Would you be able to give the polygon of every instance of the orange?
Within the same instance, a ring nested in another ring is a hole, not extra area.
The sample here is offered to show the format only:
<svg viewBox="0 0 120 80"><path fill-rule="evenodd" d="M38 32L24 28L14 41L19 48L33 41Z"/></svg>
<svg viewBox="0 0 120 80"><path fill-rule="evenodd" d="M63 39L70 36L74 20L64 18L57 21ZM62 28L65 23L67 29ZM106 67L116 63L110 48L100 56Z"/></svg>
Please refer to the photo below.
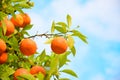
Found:
<svg viewBox="0 0 120 80"><path fill-rule="evenodd" d="M13 34L15 29L13 23L11 21L7 20L8 21L5 21L7 29L6 34L6 36L8 36L12 34L12 32Z"/></svg>
<svg viewBox="0 0 120 80"><path fill-rule="evenodd" d="M68 45L66 39L65 39L62 37L56 37L52 40L51 44L51 48L53 52L57 54L61 54L65 52L67 49Z"/></svg>
<svg viewBox="0 0 120 80"><path fill-rule="evenodd" d="M6 62L8 58L8 57L7 53L4 52L0 54L0 64L2 64Z"/></svg>
<svg viewBox="0 0 120 80"><path fill-rule="evenodd" d="M21 27L25 27L26 25L30 24L31 20L31 19L27 13L22 13L24 14L20 14L23 18L24 22L23 20L23 23Z"/></svg>
<svg viewBox="0 0 120 80"><path fill-rule="evenodd" d="M0 40L0 54L6 51L6 46L7 48L5 41L1 39Z"/></svg>
<svg viewBox="0 0 120 80"><path fill-rule="evenodd" d="M28 70L23 68L20 68L16 70L14 74L14 80L18 80L17 77L18 76L25 74L30 74Z"/></svg>
<svg viewBox="0 0 120 80"><path fill-rule="evenodd" d="M4 20L5 26L3 27L6 27L6 34L4 35L8 36L14 33L15 28L13 23L9 20L5 19L7 20ZM0 24L1 27L3 25L1 24Z"/></svg>
<svg viewBox="0 0 120 80"><path fill-rule="evenodd" d="M16 14L14 18L12 15L11 19L10 19L15 26L18 27L22 26L23 22L23 18L20 14Z"/></svg>
<svg viewBox="0 0 120 80"><path fill-rule="evenodd" d="M30 69L30 72L33 76L35 74L42 73L44 76L46 73L45 69L41 66L38 66L36 65L34 66Z"/></svg>
<svg viewBox="0 0 120 80"><path fill-rule="evenodd" d="M37 46L35 42L31 39L27 38L29 39L23 39L20 43L20 50L24 55L29 56L35 54L36 50L37 50Z"/></svg>

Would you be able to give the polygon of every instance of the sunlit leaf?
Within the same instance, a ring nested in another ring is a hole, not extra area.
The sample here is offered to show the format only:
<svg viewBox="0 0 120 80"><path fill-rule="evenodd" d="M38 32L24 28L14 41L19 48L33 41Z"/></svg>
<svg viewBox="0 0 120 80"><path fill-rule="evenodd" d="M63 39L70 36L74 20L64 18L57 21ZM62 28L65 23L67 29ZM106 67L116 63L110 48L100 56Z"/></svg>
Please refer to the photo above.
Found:
<svg viewBox="0 0 120 80"><path fill-rule="evenodd" d="M37 76L38 80L44 80L44 75L41 73L37 74Z"/></svg>
<svg viewBox="0 0 120 80"><path fill-rule="evenodd" d="M30 25L25 26L23 29L24 30L29 30L34 26L30 24Z"/></svg>
<svg viewBox="0 0 120 80"><path fill-rule="evenodd" d="M66 73L75 77L78 77L76 73L72 70L68 69L63 69L65 70L60 71Z"/></svg>
<svg viewBox="0 0 120 80"><path fill-rule="evenodd" d="M71 80L68 78L61 78L58 80Z"/></svg>
<svg viewBox="0 0 120 80"><path fill-rule="evenodd" d="M68 25L64 22L58 22L55 24L60 25L61 25L61 26L66 28L67 26Z"/></svg>
<svg viewBox="0 0 120 80"><path fill-rule="evenodd" d="M1 21L2 23L3 34L5 35L7 30L6 25L4 21Z"/></svg>
<svg viewBox="0 0 120 80"><path fill-rule="evenodd" d="M84 42L88 44L87 39L87 37L77 30L72 30L73 33L72 36L77 36L79 38Z"/></svg>
<svg viewBox="0 0 120 80"><path fill-rule="evenodd" d="M64 65L65 65L68 59L67 60L67 56L71 53L69 52L70 51L66 52L63 54L59 55L59 68L60 68Z"/></svg>
<svg viewBox="0 0 120 80"><path fill-rule="evenodd" d="M35 80L34 76L30 74L23 74L17 77L18 80L24 79L31 80Z"/></svg>
<svg viewBox="0 0 120 80"><path fill-rule="evenodd" d="M55 29L60 32L62 33L66 33L67 32L66 28L64 28L60 26L55 26Z"/></svg>
<svg viewBox="0 0 120 80"><path fill-rule="evenodd" d="M47 44L51 44L51 43L53 39L54 38L51 38L47 40L43 43Z"/></svg>
<svg viewBox="0 0 120 80"><path fill-rule="evenodd" d="M76 54L76 50L74 46L71 48L70 49L74 57Z"/></svg>
<svg viewBox="0 0 120 80"><path fill-rule="evenodd" d="M68 27L70 27L72 23L72 19L70 15L67 15L67 19Z"/></svg>
<svg viewBox="0 0 120 80"><path fill-rule="evenodd" d="M69 40L67 40L68 44L68 45L71 49L74 45L74 40L72 36L70 35L69 34L67 39Z"/></svg>
<svg viewBox="0 0 120 80"><path fill-rule="evenodd" d="M51 28L51 33L53 33L55 29L55 22L53 20Z"/></svg>

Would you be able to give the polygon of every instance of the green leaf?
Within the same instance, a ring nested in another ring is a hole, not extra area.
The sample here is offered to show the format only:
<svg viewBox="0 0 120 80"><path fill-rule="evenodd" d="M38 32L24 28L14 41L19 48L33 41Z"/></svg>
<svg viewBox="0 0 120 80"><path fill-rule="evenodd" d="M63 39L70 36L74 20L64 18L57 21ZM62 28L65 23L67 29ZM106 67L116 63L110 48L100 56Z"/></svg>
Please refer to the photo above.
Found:
<svg viewBox="0 0 120 80"><path fill-rule="evenodd" d="M51 28L51 33L53 33L55 29L55 22L53 20Z"/></svg>
<svg viewBox="0 0 120 80"><path fill-rule="evenodd" d="M30 74L24 74L17 77L18 80L24 79L31 80L35 80L34 76Z"/></svg>
<svg viewBox="0 0 120 80"><path fill-rule="evenodd" d="M88 44L87 39L86 41L87 37L77 30L72 30L73 33L72 36L76 36L82 40L84 42Z"/></svg>
<svg viewBox="0 0 120 80"><path fill-rule="evenodd" d="M60 32L62 33L66 33L67 32L66 28L64 28L60 26L55 26L55 29Z"/></svg>
<svg viewBox="0 0 120 80"><path fill-rule="evenodd" d="M44 80L44 75L41 73L37 74L37 76L38 80Z"/></svg>
<svg viewBox="0 0 120 80"><path fill-rule="evenodd" d="M0 11L0 20L3 20L5 16L6 18L7 14L3 13L5 12Z"/></svg>
<svg viewBox="0 0 120 80"><path fill-rule="evenodd" d="M11 75L14 73L14 70L7 65L3 65L5 64L1 65L0 66L0 79L5 80L10 80L9 77Z"/></svg>
<svg viewBox="0 0 120 80"><path fill-rule="evenodd" d="M69 28L72 24L72 19L70 15L67 15L67 20L68 26Z"/></svg>
<svg viewBox="0 0 120 80"><path fill-rule="evenodd" d="M40 55L40 60L43 60L45 58L46 54L45 48Z"/></svg>
<svg viewBox="0 0 120 80"><path fill-rule="evenodd" d="M55 24L62 26L64 28L65 27L66 29L67 25L67 24L63 22L59 22Z"/></svg>
<svg viewBox="0 0 120 80"><path fill-rule="evenodd" d="M2 23L3 34L5 35L7 30L6 25L4 21L1 21Z"/></svg>
<svg viewBox="0 0 120 80"><path fill-rule="evenodd" d="M58 80L71 80L68 78L61 78Z"/></svg>
<svg viewBox="0 0 120 80"><path fill-rule="evenodd" d="M36 57L36 62L40 65L42 65L42 62L44 62L46 55L46 53L45 48L41 53L41 54Z"/></svg>
<svg viewBox="0 0 120 80"><path fill-rule="evenodd" d="M0 38L3 37L3 34L1 26L0 29Z"/></svg>
<svg viewBox="0 0 120 80"><path fill-rule="evenodd" d="M30 24L26 26L22 29L25 30L29 30L34 26Z"/></svg>
<svg viewBox="0 0 120 80"><path fill-rule="evenodd" d="M60 68L64 65L65 65L67 61L67 57L70 53L68 50L66 53L59 55L59 68Z"/></svg>
<svg viewBox="0 0 120 80"><path fill-rule="evenodd" d="M74 46L71 48L70 49L74 57L76 54L76 50Z"/></svg>
<svg viewBox="0 0 120 80"><path fill-rule="evenodd" d="M10 38L8 42L12 47L13 49L18 51L19 47L19 45L18 40L14 37L16 36L14 36Z"/></svg>
<svg viewBox="0 0 120 80"><path fill-rule="evenodd" d="M65 70L60 71L66 73L75 77L78 77L76 73L72 70L68 69L63 69Z"/></svg>
<svg viewBox="0 0 120 80"><path fill-rule="evenodd" d="M50 72L51 74L56 72L57 70L57 66L59 63L59 55L55 55L55 56L51 58L50 68Z"/></svg>
<svg viewBox="0 0 120 80"><path fill-rule="evenodd" d="M73 37L70 35L68 35L68 41L67 39L68 45L71 49L73 47L75 42L74 41Z"/></svg>

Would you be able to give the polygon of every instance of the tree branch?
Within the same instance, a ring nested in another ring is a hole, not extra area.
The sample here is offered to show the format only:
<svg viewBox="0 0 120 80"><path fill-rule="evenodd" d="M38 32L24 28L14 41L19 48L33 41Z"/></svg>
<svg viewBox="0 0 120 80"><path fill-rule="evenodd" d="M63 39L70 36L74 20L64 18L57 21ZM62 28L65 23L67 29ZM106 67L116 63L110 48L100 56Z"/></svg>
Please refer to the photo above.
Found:
<svg viewBox="0 0 120 80"><path fill-rule="evenodd" d="M54 36L62 36L64 35L60 33L52 34L48 33L44 33L42 34L38 34L31 36L25 38L33 38L38 36L41 37L45 36L46 38L50 38Z"/></svg>

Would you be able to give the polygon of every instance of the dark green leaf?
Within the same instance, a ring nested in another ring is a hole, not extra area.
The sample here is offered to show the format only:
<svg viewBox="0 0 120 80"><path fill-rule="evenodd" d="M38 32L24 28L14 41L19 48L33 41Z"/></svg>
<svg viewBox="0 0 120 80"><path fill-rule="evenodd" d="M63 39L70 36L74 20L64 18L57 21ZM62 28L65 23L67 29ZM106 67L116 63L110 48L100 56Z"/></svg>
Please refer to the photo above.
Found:
<svg viewBox="0 0 120 80"><path fill-rule="evenodd" d="M60 71L66 73L75 77L78 77L76 73L72 70L68 69L63 69L65 70Z"/></svg>

